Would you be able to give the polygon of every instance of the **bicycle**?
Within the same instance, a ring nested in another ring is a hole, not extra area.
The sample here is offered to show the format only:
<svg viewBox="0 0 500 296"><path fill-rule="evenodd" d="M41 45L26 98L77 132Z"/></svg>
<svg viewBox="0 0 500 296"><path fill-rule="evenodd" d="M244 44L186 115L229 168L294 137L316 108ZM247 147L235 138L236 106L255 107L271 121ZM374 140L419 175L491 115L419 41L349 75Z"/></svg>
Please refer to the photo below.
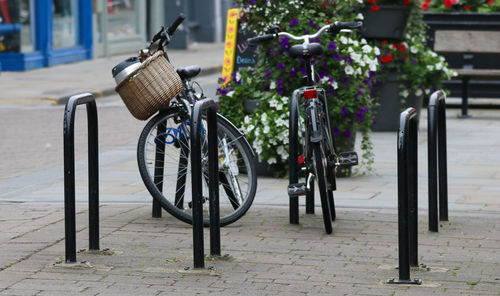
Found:
<svg viewBox="0 0 500 296"><path fill-rule="evenodd" d="M192 223L191 201L190 152L190 119L194 103L198 100L205 98L203 91L196 93L194 86L196 82L190 81L202 71L198 65L175 69L182 80L183 90L165 106L146 124L139 138L137 153L138 164L140 173L145 185L152 197L158 201L164 209L175 217L187 223ZM250 207L255 195L257 183L254 161L255 156L253 150L242 133L227 119L217 113L219 176L219 182L224 190L220 190L220 225L224 226L233 223L244 215ZM166 30L163 26L158 33L154 36L148 48L150 54L159 50L163 51L165 59L169 60L166 49L177 28L184 20L184 16L180 15ZM205 184L208 189L208 170L207 125L204 119L201 128L203 173ZM205 217L209 217L208 197L203 199ZM204 218L204 225L209 226L209 218ZM165 184L175 184L175 186L162 186Z"/></svg>
<svg viewBox="0 0 500 296"><path fill-rule="evenodd" d="M288 190L290 201L290 222L298 225L298 196L305 195L309 214L314 208L314 181L317 180L321 203L323 219L326 233L332 233L332 222L336 217L333 193L336 188L336 168L341 165L346 166L358 165L358 157L355 151L337 153L332 135L325 90L316 86L313 58L322 54L323 50L319 43L310 43L311 39L317 38L326 31L334 35L343 32L349 32L362 26L362 22L337 22L324 26L314 34L308 35L296 36L286 32L280 32L278 27L271 27L271 33L247 39L249 43L254 45L276 39L282 35L297 41L303 41L303 43L295 45L290 48L290 57L295 58L303 58L305 69L309 69L305 78L305 85L293 92L290 108L289 139L289 160L290 172ZM305 128L302 149L303 154L299 155L297 144L299 142L298 133L299 101L301 101ZM306 182L299 182L299 165Z"/></svg>

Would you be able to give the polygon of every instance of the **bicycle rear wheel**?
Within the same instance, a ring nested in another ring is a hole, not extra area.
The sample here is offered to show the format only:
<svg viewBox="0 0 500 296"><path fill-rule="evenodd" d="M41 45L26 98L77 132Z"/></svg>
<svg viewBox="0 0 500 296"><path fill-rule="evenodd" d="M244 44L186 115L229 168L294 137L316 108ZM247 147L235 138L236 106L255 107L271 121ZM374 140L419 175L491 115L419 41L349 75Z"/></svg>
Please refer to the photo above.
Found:
<svg viewBox="0 0 500 296"><path fill-rule="evenodd" d="M179 109L171 109L152 118L144 128L139 139L137 154L140 173L146 187L152 196L161 204L164 209L175 217L187 223L192 223L192 206L190 148L189 142L190 126L189 118ZM221 227L236 221L246 213L252 204L256 190L256 176L253 153L250 146L243 136L232 124L219 115L217 120L219 153L220 217ZM203 184L204 199L203 203L204 219L204 225L209 226L208 193L208 152L206 138L206 122L202 119L202 150Z"/></svg>
<svg viewBox="0 0 500 296"><path fill-rule="evenodd" d="M322 211L326 234L332 234L332 225L331 208L329 200L328 186L327 179L327 166L328 168L327 160L325 156L321 142L317 143L312 143L314 163L315 168L315 174L320 195Z"/></svg>

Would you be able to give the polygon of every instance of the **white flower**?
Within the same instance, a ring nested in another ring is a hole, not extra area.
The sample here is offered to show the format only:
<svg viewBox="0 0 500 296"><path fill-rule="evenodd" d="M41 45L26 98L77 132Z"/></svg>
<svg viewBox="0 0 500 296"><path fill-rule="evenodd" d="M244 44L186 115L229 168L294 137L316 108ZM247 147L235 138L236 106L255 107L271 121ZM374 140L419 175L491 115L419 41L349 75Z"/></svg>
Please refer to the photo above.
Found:
<svg viewBox="0 0 500 296"><path fill-rule="evenodd" d="M329 80L330 79L326 76L322 77L324 78L321 78L320 82L323 83L323 84L328 82Z"/></svg>
<svg viewBox="0 0 500 296"><path fill-rule="evenodd" d="M407 89L405 89L405 90L401 92L401 95L405 98L407 98L409 95L409 93Z"/></svg>
<svg viewBox="0 0 500 296"><path fill-rule="evenodd" d="M418 48L416 46L412 46L410 47L410 51L413 55L414 54L418 53Z"/></svg>
<svg viewBox="0 0 500 296"><path fill-rule="evenodd" d="M275 81L271 81L270 85L270 89L275 89L276 88L276 84Z"/></svg>
<svg viewBox="0 0 500 296"><path fill-rule="evenodd" d="M269 125L265 125L263 131L264 134L267 134L270 130L270 129Z"/></svg>
<svg viewBox="0 0 500 296"><path fill-rule="evenodd" d="M380 55L380 49L378 47L374 47L374 51L375 55L378 55L376 56Z"/></svg>
<svg viewBox="0 0 500 296"><path fill-rule="evenodd" d="M226 95L230 97L232 97L234 93L234 89L233 91L229 91Z"/></svg>
<svg viewBox="0 0 500 296"><path fill-rule="evenodd" d="M261 116L261 121L263 122L267 122L267 113L263 113Z"/></svg>
<svg viewBox="0 0 500 296"><path fill-rule="evenodd" d="M247 114L244 118L244 122L245 124L249 124L250 122L250 118Z"/></svg>
<svg viewBox="0 0 500 296"><path fill-rule="evenodd" d="M338 89L338 83L336 81L332 81L334 82L330 83L331 85L334 89L334 90Z"/></svg>
<svg viewBox="0 0 500 296"><path fill-rule="evenodd" d="M343 44L347 44L348 42L347 38L343 36L340 37L340 42Z"/></svg>
<svg viewBox="0 0 500 296"><path fill-rule="evenodd" d="M277 162L275 158L269 158L267 161L268 164L275 164Z"/></svg>
<svg viewBox="0 0 500 296"><path fill-rule="evenodd" d="M369 45L367 44L363 46L362 49L364 53L370 53L372 51L372 47Z"/></svg>
<svg viewBox="0 0 500 296"><path fill-rule="evenodd" d="M432 65L427 65L427 69L430 71L433 71L434 70L434 66Z"/></svg>
<svg viewBox="0 0 500 296"><path fill-rule="evenodd" d="M347 65L345 68L345 73L348 75L352 75L354 72L354 70L352 66L351 65Z"/></svg>
<svg viewBox="0 0 500 296"><path fill-rule="evenodd" d="M415 93L416 96L421 96L423 93L422 89L419 88Z"/></svg>
<svg viewBox="0 0 500 296"><path fill-rule="evenodd" d="M364 19L364 17L362 13L358 13L357 15L357 19L362 20ZM361 3L359 4L362 4L363 0L359 0L357 1Z"/></svg>
<svg viewBox="0 0 500 296"><path fill-rule="evenodd" d="M283 108L283 104L277 104L276 109L277 110L282 110Z"/></svg>

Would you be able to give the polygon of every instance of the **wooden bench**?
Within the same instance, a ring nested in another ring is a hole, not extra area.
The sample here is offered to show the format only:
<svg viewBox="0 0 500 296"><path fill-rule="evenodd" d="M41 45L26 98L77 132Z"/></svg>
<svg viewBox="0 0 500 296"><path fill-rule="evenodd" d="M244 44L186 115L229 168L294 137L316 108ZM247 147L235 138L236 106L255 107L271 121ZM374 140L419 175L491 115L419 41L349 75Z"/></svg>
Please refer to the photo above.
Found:
<svg viewBox="0 0 500 296"><path fill-rule="evenodd" d="M436 30L435 36L434 50L439 53L464 53L464 61L472 61L474 53L489 53L500 54L500 31L477 31L455 30ZM475 69L472 65L464 64L463 69L454 69L462 80L462 117L468 117L468 103L469 83L470 79L496 80L500 80L500 69Z"/></svg>

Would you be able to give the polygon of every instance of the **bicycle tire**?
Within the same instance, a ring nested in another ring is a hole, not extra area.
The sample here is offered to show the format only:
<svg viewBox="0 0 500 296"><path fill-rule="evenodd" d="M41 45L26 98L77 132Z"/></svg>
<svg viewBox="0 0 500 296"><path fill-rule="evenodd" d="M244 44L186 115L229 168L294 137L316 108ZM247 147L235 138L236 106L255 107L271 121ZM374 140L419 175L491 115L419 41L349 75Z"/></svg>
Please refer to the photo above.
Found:
<svg viewBox="0 0 500 296"><path fill-rule="evenodd" d="M162 113L158 114L147 123L140 136L138 144L137 155L139 170L144 183L149 192L162 206L167 212L182 221L191 224L192 218L190 205L191 195L191 170L189 152L189 118L179 109L170 109ZM236 221L246 213L254 200L257 183L253 152L243 135L225 118L218 116L217 121L219 148L224 138L232 150L230 154L232 167L219 171L219 184L223 187L219 189L220 210L220 226L228 225ZM206 157L202 157L203 174L205 179L203 192L208 196L208 165ZM163 164L162 178L158 178L158 171L156 159L151 155L162 154L161 161L157 164ZM208 200L204 204L204 227L209 225ZM242 203L234 200L235 195L233 187L240 187ZM164 151L157 151L157 142L165 140ZM165 130L164 139L158 136L158 130ZM202 153L208 153L206 146L202 144ZM202 120L202 129L207 126L205 120ZM236 180L227 175L238 175ZM229 179L233 180L233 185L229 184ZM175 169L174 175L171 170ZM157 180L163 178L162 182ZM173 134L177 135L176 140Z"/></svg>
<svg viewBox="0 0 500 296"><path fill-rule="evenodd" d="M332 227L331 208L329 202L328 190L327 185L327 176L326 172L327 166L327 160L325 156L321 142L317 143L311 143L313 148L314 166L318 188L320 195L322 211L325 230L327 234L332 234Z"/></svg>

